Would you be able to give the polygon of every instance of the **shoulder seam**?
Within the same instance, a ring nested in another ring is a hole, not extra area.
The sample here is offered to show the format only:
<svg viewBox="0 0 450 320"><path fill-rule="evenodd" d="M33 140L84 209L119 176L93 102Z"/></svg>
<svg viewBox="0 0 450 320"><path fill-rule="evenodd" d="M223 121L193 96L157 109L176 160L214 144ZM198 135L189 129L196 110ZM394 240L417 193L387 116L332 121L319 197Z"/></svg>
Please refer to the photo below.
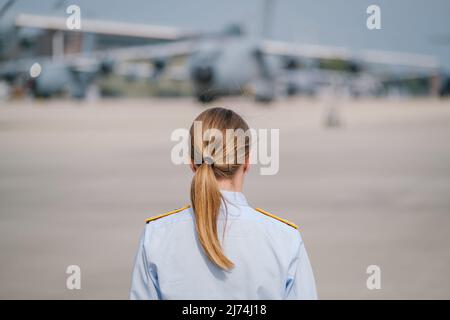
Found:
<svg viewBox="0 0 450 320"><path fill-rule="evenodd" d="M174 214L184 210L190 208L190 205L187 205L181 208L170 211L159 215L151 217L145 220L146 223L148 223L152 221L154 221L161 218Z"/></svg>
<svg viewBox="0 0 450 320"><path fill-rule="evenodd" d="M275 215L265 211L260 208L255 208L255 210L265 215L277 220L286 224L294 228L294 229L298 229L299 227L295 224L285 219L279 217Z"/></svg>

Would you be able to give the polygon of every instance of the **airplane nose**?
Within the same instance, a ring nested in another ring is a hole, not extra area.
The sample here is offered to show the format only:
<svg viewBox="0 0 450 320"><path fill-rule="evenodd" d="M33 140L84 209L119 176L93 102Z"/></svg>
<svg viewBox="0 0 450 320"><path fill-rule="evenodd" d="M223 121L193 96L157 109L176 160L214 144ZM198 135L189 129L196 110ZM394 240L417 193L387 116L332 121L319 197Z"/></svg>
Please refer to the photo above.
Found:
<svg viewBox="0 0 450 320"><path fill-rule="evenodd" d="M214 75L213 68L210 66L196 66L193 71L193 77L194 81L195 81L202 84L210 84L213 80Z"/></svg>

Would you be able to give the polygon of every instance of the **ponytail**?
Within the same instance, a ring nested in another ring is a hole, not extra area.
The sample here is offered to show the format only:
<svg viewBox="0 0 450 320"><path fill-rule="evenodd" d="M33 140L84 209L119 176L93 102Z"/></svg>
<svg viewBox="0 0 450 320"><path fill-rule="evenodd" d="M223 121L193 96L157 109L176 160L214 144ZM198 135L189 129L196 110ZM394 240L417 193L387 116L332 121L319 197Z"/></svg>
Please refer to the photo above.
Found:
<svg viewBox="0 0 450 320"><path fill-rule="evenodd" d="M213 263L222 269L229 270L235 265L224 255L218 236L217 229L217 219L220 209L222 198L216 178L212 166L204 162L196 169L191 185L191 200L195 216L196 229L200 243L205 253Z"/></svg>
<svg viewBox="0 0 450 320"><path fill-rule="evenodd" d="M244 138L244 145L239 146L233 142L229 146L227 138L225 148L222 139L216 137L212 140L205 141L203 138L206 131L211 129L210 133L219 130L223 137L227 135L228 129L246 132L249 128L246 122L237 114L231 110L223 108L212 108L202 112L194 121L190 129L191 145L191 162L195 169L195 173L191 185L190 196L195 218L196 230L199 240L204 252L211 262L221 269L226 270L233 268L234 264L225 255L218 237L217 226L217 221L223 199L219 187L218 180L232 179L243 163L242 155L248 160L250 140ZM201 124L198 133L196 125ZM227 159L235 159L230 161Z"/></svg>

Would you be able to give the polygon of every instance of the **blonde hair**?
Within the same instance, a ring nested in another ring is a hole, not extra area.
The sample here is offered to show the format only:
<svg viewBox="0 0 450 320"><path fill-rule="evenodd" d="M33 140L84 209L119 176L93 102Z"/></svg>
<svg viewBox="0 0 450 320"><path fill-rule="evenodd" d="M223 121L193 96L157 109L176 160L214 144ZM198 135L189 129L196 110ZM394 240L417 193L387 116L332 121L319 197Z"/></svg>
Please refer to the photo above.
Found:
<svg viewBox="0 0 450 320"><path fill-rule="evenodd" d="M231 179L249 156L250 137L246 136L243 144L235 141L240 138L235 135L231 136L229 134L237 131L248 132L249 126L238 114L231 110L223 108L210 108L199 115L194 121L190 129L190 148L191 160L195 170L191 185L190 197L195 217L196 229L199 241L205 253L212 262L221 269L228 270L235 266L225 255L218 237L217 226L217 220L223 199L218 184L219 179ZM218 139L216 135L213 139L204 139L208 132L214 130L227 137L225 149L223 139ZM201 138L196 130L195 123L201 123Z"/></svg>

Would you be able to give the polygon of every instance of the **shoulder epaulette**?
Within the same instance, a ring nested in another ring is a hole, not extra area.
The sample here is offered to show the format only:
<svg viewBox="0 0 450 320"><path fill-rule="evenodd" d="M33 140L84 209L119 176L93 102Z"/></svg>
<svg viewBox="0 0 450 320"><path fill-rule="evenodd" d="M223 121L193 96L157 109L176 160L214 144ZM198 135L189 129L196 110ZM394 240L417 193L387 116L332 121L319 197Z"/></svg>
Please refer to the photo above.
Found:
<svg viewBox="0 0 450 320"><path fill-rule="evenodd" d="M153 217L151 217L145 220L146 223L148 223L155 220L171 215L177 213L186 209L190 207L190 205L187 205L181 208L164 213Z"/></svg>
<svg viewBox="0 0 450 320"><path fill-rule="evenodd" d="M298 226L295 224L285 219L279 217L263 210L259 208L255 208L255 210L265 215L280 221L296 229L298 229Z"/></svg>

